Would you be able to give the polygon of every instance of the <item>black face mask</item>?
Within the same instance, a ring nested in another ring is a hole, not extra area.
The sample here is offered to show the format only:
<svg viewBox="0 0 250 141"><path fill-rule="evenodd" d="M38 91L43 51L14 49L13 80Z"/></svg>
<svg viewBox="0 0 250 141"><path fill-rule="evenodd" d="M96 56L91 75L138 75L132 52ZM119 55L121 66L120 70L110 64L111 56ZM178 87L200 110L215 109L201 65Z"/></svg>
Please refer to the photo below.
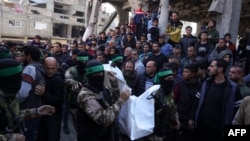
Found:
<svg viewBox="0 0 250 141"><path fill-rule="evenodd" d="M116 63L117 67L120 69L122 69L122 66L123 62L119 61L117 62Z"/></svg>
<svg viewBox="0 0 250 141"><path fill-rule="evenodd" d="M94 74L88 76L89 80L88 81L90 85L98 89L98 90L102 90L103 89L104 79L104 75L92 75Z"/></svg>
<svg viewBox="0 0 250 141"><path fill-rule="evenodd" d="M78 73L77 80L80 82L82 82L84 77L85 71L85 63L78 61L77 62L77 75Z"/></svg>
<svg viewBox="0 0 250 141"><path fill-rule="evenodd" d="M16 74L11 76L1 78L0 85L0 90L2 90L6 95L6 97L12 97L14 98L21 87L21 80L22 82L21 72L20 74ZM14 82L16 83L13 83Z"/></svg>
<svg viewBox="0 0 250 141"><path fill-rule="evenodd" d="M86 64L80 61L77 61L77 67L78 71L82 71L85 70L85 66Z"/></svg>
<svg viewBox="0 0 250 141"><path fill-rule="evenodd" d="M160 79L160 83L162 90L163 90L165 95L171 94L173 87L173 80L166 80L163 78Z"/></svg>

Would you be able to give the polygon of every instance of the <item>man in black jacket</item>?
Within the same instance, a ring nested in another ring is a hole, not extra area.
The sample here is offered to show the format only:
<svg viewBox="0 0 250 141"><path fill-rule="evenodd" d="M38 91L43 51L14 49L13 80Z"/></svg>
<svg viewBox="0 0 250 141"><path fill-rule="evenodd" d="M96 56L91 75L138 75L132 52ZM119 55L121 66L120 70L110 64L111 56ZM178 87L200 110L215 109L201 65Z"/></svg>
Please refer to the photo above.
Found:
<svg viewBox="0 0 250 141"><path fill-rule="evenodd" d="M214 59L210 64L208 68L208 73L210 77L203 84L200 92L199 99L199 103L198 107L196 111L195 122L197 132L196 133L197 138L195 139L198 141L222 141L224 136L223 137L224 129L224 125L231 125L235 114L237 111L241 102L241 95L239 90L236 84L230 80L224 75L226 71L227 63L222 59Z"/></svg>
<svg viewBox="0 0 250 141"><path fill-rule="evenodd" d="M198 94L202 86L197 76L198 68L199 67L195 64L189 64L184 67L183 74L183 80L175 86L174 91L174 100L177 106L177 111L179 116L179 120L181 124L181 129L180 127L181 132L180 137L180 141L190 141L194 140L194 131L193 133L194 126L194 122L195 114L198 104L198 97L195 96Z"/></svg>
<svg viewBox="0 0 250 141"><path fill-rule="evenodd" d="M181 50L182 50L181 54L181 58L183 58L187 56L187 53L188 47L193 46L196 44L197 40L198 39L191 34L192 32L192 27L190 26L188 26L184 29L186 29L186 34L182 37L184 38L181 38L180 42Z"/></svg>
<svg viewBox="0 0 250 141"><path fill-rule="evenodd" d="M152 60L146 63L146 68L145 73L138 75L138 78L140 79L136 79L134 86L134 92L133 94L137 96L141 95L143 92L149 88L154 85L154 79L156 72L156 62Z"/></svg>
<svg viewBox="0 0 250 141"><path fill-rule="evenodd" d="M155 42L154 42L152 46L152 54L149 56L147 61L148 61L152 60L156 62L156 72L159 72L160 68L161 70L164 64L165 63L169 60L168 59L165 55L160 52L160 48L159 43Z"/></svg>
<svg viewBox="0 0 250 141"><path fill-rule="evenodd" d="M56 108L56 112L51 116L45 116L41 118L41 121L39 127L38 137L38 141L60 141L61 122L62 120L62 109L64 90L64 82L62 78L57 74L57 62L55 58L53 57L47 57L45 60L45 64L46 80L46 84L44 93L42 96L43 103L46 104L52 105Z"/></svg>

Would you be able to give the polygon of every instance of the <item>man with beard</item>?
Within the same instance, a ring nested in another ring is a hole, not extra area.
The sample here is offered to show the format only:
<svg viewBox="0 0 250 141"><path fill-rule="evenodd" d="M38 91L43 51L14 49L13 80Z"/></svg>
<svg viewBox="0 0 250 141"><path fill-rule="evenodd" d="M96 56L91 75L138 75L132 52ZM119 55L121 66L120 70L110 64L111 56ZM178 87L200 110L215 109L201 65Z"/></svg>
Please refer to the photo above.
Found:
<svg viewBox="0 0 250 141"><path fill-rule="evenodd" d="M73 118L73 121L75 129L77 129L76 126L77 126L76 123L77 113L76 115L77 107L77 96L80 91L80 90L85 83L87 83L87 79L85 73L85 66L88 60L89 60L89 56L86 52L80 51L77 55L77 65L75 66L70 67L65 73L65 77L66 95L66 102L68 103L71 114ZM64 123L63 129L66 131L67 131L68 125L67 123ZM67 121L66 119L65 121Z"/></svg>
<svg viewBox="0 0 250 141"><path fill-rule="evenodd" d="M102 64L108 64L108 62L106 60L104 53L100 52L101 53L97 53L96 56L96 60L100 61Z"/></svg>
<svg viewBox="0 0 250 141"><path fill-rule="evenodd" d="M181 61L182 66L188 65L193 63L195 59L196 55L196 50L194 46L190 46L188 47L187 48L187 52L186 57L184 57Z"/></svg>
<svg viewBox="0 0 250 141"><path fill-rule="evenodd" d="M60 65L64 62L69 58L70 58L69 54L64 54L62 51L62 44L58 42L57 42L53 45L54 49L54 52L52 56L55 57L59 64Z"/></svg>
<svg viewBox="0 0 250 141"><path fill-rule="evenodd" d="M232 51L227 48L226 44L226 40L224 38L220 38L218 44L216 48L214 49L213 50L208 57L208 61L210 64L212 60L218 58L219 55L221 51L225 50L231 54L232 54ZM232 66L232 61L233 61L231 58L230 63Z"/></svg>
<svg viewBox="0 0 250 141"><path fill-rule="evenodd" d="M148 58L151 54L152 53L150 48L150 44L146 42L146 43L143 44L143 53L139 55L139 59L142 61L143 65L146 65L146 60L147 62Z"/></svg>
<svg viewBox="0 0 250 141"><path fill-rule="evenodd" d="M131 59L134 63L135 65L134 69L138 75L141 74L143 74L145 71L145 67L141 60L139 59L139 55L137 50L135 48L133 51L132 49Z"/></svg>
<svg viewBox="0 0 250 141"><path fill-rule="evenodd" d="M136 43L136 48L135 48L138 52L138 54L142 54L143 53L142 42L138 40Z"/></svg>
<svg viewBox="0 0 250 141"><path fill-rule="evenodd" d="M180 131L181 129L180 140L181 141L193 141L194 139L194 120L195 114L198 104L198 97L196 96L200 91L202 85L199 81L198 76L197 78L198 66L195 64L189 64L185 66L184 65L183 76L183 80L175 86L174 91L174 100L177 106L178 116L179 114L179 120L181 124Z"/></svg>
<svg viewBox="0 0 250 141"><path fill-rule="evenodd" d="M156 76L155 81L156 84L160 84L161 87L152 98L156 99L155 100L155 125L153 134L149 135L149 140L154 141L154 140L169 141L175 141L176 139L175 130L178 130L180 126L176 109L176 107L173 101L172 91L173 85L173 78L174 78L172 69L164 68L158 72Z"/></svg>
<svg viewBox="0 0 250 141"><path fill-rule="evenodd" d="M152 53L148 58L148 60L154 60L156 63L156 72L159 72L160 69L162 69L164 63L168 61L166 56L160 52L160 48L159 43L155 42L154 44L153 42L152 49Z"/></svg>
<svg viewBox="0 0 250 141"><path fill-rule="evenodd" d="M132 90L132 94L134 94L134 91L133 93L135 85L134 81L135 82L137 78L137 73L134 69L135 65L133 61L132 60L128 60L130 61L125 62L124 70L123 72L124 78L126 82L126 83Z"/></svg>
<svg viewBox="0 0 250 141"><path fill-rule="evenodd" d="M145 73L138 75L138 79L136 79L135 83L134 92L133 94L137 96L141 95L143 92L149 88L154 85L154 79L156 72L156 62L154 61L148 61L146 65L146 69Z"/></svg>
<svg viewBox="0 0 250 141"><path fill-rule="evenodd" d="M203 84L200 94L200 98L198 107L196 112L195 121L196 128L197 132L197 136L196 141L222 141L224 133L223 128L224 130L224 125L231 125L235 114L241 102L241 95L239 90L236 84L232 81L227 78L224 74L226 70L227 65L225 61L221 59L214 59L210 64L208 68L208 74L211 76Z"/></svg>
<svg viewBox="0 0 250 141"><path fill-rule="evenodd" d="M132 51L133 50L132 47L126 47L124 51L123 58L124 56L124 62L125 62L130 59L131 59Z"/></svg>
<svg viewBox="0 0 250 141"><path fill-rule="evenodd" d="M20 109L32 108L36 108L42 105L42 101L41 97L44 93L39 93L34 89L38 86L43 88L44 90L45 86L45 72L43 67L40 62L39 63L41 54L38 48L36 47L31 47L29 46L24 49L24 61L23 63L25 67L22 73L22 82L21 87L16 97L20 104ZM35 141L35 138L38 125L40 120L38 119L34 119L32 120L26 121L25 125L27 129L27 137L28 141Z"/></svg>
<svg viewBox="0 0 250 141"><path fill-rule="evenodd" d="M45 116L41 118L41 121L39 127L38 133L38 137L37 141L60 141L61 122L62 120L62 110L64 91L64 82L60 75L58 74L57 73L57 69L58 65L57 60L53 57L47 57L44 62L44 66L46 74L46 80L45 91L39 87L37 87L37 91L43 90L40 92L45 94L42 95L43 104L46 104L54 106L56 108L56 112L51 116Z"/></svg>
<svg viewBox="0 0 250 141"><path fill-rule="evenodd" d="M114 76L114 73L110 72L105 72L103 65L99 61L95 60L89 60L86 65L86 74L88 79L88 83L83 87L78 95L78 99L77 100L78 104L77 117L77 140L80 141L86 140L91 141L115 141L119 140L116 135L117 130L114 125L116 118L123 103L127 100L130 95L130 91L127 89L120 92L118 86L117 80Z"/></svg>
<svg viewBox="0 0 250 141"><path fill-rule="evenodd" d="M39 107L27 109L20 110L19 105L16 98L15 99L16 94L21 87L22 79L22 67L19 62L13 59L0 59L0 140L3 141L25 141L25 131L23 123L24 120L30 120L38 117L44 115L51 115L55 112L55 108L49 105L43 105Z"/></svg>

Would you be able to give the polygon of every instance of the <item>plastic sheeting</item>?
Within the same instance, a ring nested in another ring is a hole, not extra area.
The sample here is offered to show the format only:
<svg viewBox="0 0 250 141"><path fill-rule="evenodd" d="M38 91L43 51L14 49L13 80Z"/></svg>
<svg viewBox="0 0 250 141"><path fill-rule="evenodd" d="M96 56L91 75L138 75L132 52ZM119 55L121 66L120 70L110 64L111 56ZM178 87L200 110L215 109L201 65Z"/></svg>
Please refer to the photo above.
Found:
<svg viewBox="0 0 250 141"><path fill-rule="evenodd" d="M153 133L154 123L154 100L153 98L149 99L148 98L151 94L155 95L155 92L159 90L160 86L161 85L155 85L151 87L138 97L137 97L133 95L129 97L129 98L122 106L118 116L118 123L120 131L124 134L128 136L131 140L135 140L146 136L152 133ZM112 71L116 73L115 77L117 78L118 82L119 90L121 91L127 89L132 90L127 85L123 75L121 71L118 67L113 67L109 64L104 64L104 70L107 71Z"/></svg>
<svg viewBox="0 0 250 141"><path fill-rule="evenodd" d="M122 107L119 113L118 117L119 127L122 133L128 136L131 140L135 140L144 137L153 133L153 129L155 125L154 122L155 122L154 115L154 100L153 98L149 99L148 98L151 94L155 94L155 92L159 90L160 86L161 85L155 85L151 87L141 95L138 97L134 96L130 96L130 97Z"/></svg>

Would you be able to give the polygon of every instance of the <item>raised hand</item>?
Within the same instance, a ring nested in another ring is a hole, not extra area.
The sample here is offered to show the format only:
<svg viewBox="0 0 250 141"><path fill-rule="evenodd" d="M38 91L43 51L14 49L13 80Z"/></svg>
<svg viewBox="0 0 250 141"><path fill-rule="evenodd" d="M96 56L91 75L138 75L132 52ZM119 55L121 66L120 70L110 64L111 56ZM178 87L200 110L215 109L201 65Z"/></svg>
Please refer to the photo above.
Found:
<svg viewBox="0 0 250 141"><path fill-rule="evenodd" d="M131 95L131 91L127 89L125 90L123 90L120 95L119 99L122 101L126 101L129 97Z"/></svg>

